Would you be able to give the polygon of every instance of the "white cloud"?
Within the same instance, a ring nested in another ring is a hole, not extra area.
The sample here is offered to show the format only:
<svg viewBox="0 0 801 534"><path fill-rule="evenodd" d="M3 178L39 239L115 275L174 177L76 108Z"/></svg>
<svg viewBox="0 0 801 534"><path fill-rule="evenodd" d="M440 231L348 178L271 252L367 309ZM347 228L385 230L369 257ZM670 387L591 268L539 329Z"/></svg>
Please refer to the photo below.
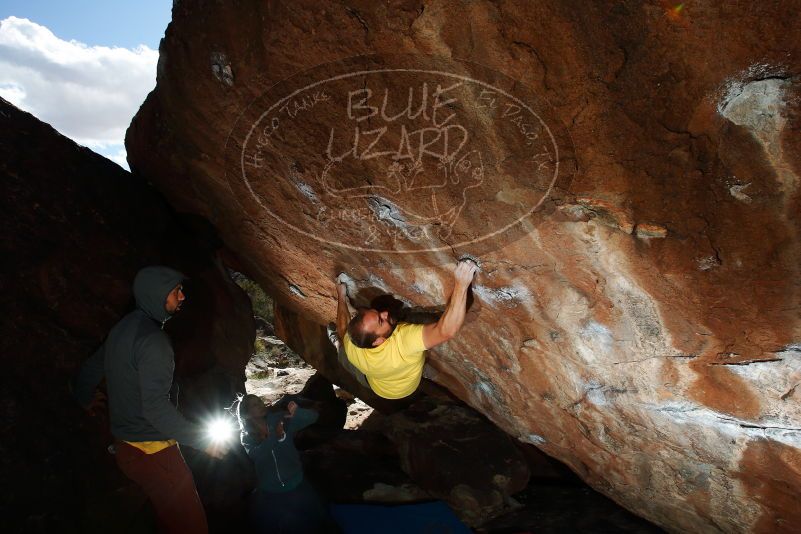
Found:
<svg viewBox="0 0 801 534"><path fill-rule="evenodd" d="M129 169L126 158L127 154L123 144L112 144L108 145L99 145L91 148L96 152L113 161L127 170Z"/></svg>
<svg viewBox="0 0 801 534"><path fill-rule="evenodd" d="M0 97L2 97L17 107L21 107L22 103L26 95L24 88L15 83L8 82L0 85Z"/></svg>
<svg viewBox="0 0 801 534"><path fill-rule="evenodd" d="M47 28L29 20L12 16L0 21L0 95L22 109L29 112L79 143L102 153L127 168L123 144L125 132L132 118L147 95L155 85L158 52L145 46L129 49L116 47L90 46L73 40L67 41L58 38Z"/></svg>

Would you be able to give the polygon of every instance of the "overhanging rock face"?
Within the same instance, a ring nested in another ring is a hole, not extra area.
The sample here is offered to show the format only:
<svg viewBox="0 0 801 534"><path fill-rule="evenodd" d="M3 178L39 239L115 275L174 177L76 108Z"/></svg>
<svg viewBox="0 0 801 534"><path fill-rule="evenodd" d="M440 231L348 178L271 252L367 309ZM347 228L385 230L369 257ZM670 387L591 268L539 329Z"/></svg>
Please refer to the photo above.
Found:
<svg viewBox="0 0 801 534"><path fill-rule="evenodd" d="M801 353L799 213L799 87L801 34L791 2L728 2L722 6L623 2L607 8L564 2L465 2L324 4L313 2L177 2L161 51L157 89L149 96L127 134L130 167L157 184L178 208L212 220L245 269L287 306L322 325L335 317L333 278L342 271L351 277L351 293L364 303L377 291L392 292L421 308L441 304L449 292L452 262L465 255L477 257L483 267L475 286L476 301L458 338L431 353L426 373L512 434L565 462L594 487L671 531L790 531L801 522L796 496L801 492Z"/></svg>

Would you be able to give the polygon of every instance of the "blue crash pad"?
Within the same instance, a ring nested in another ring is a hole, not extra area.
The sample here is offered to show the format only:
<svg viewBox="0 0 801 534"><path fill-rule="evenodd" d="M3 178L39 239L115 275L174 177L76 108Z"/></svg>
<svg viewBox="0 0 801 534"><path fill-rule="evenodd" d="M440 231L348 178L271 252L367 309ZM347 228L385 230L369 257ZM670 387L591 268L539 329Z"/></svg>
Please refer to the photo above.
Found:
<svg viewBox="0 0 801 534"><path fill-rule="evenodd" d="M331 510L332 515L345 534L413 534L417 533L434 534L471 534L472 531L459 520L445 503L441 501L388 506L382 505L356 504L348 504L332 505Z"/></svg>

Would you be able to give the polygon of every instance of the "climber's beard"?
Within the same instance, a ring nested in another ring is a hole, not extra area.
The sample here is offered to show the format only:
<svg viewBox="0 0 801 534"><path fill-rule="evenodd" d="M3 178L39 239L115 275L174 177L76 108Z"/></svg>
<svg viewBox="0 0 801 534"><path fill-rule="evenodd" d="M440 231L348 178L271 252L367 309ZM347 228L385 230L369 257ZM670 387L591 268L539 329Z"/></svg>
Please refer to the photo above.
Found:
<svg viewBox="0 0 801 534"><path fill-rule="evenodd" d="M387 319L388 324L389 322L390 328L390 329L385 337L388 338L391 336L395 329L397 324L397 318L393 317L391 313L389 313Z"/></svg>

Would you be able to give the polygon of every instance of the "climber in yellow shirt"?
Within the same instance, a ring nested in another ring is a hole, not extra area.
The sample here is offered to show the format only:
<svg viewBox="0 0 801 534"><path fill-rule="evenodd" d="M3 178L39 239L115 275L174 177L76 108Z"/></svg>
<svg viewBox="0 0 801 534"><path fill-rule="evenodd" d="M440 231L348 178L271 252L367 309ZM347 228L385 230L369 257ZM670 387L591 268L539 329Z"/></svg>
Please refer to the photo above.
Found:
<svg viewBox="0 0 801 534"><path fill-rule="evenodd" d="M461 327L465 318L468 289L478 268L472 260L460 260L454 271L454 287L445 310L437 322L429 324L414 324L396 321L390 312L364 308L359 310L352 319L348 306L346 284L340 281L337 285L338 303L336 328L338 337L343 341L344 350L348 360L356 369L364 374L371 389L379 396L389 399L399 399L413 394L421 382L425 357L424 351L451 339Z"/></svg>

